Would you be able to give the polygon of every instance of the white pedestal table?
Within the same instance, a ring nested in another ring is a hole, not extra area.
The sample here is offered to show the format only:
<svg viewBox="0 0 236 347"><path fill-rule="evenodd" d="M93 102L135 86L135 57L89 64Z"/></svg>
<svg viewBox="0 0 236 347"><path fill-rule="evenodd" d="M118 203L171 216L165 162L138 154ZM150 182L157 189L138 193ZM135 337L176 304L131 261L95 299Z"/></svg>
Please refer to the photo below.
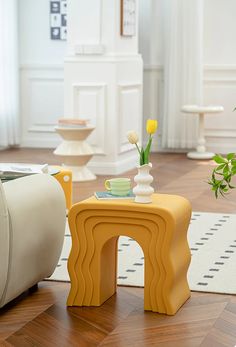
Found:
<svg viewBox="0 0 236 347"><path fill-rule="evenodd" d="M61 158L62 166L72 171L72 181L77 182L96 180L96 176L85 166L92 157L94 153L91 147L85 140L95 128L93 127L80 127L82 128L64 127L56 126L55 129L58 134L62 137L63 141L56 149L53 153Z"/></svg>
<svg viewBox="0 0 236 347"><path fill-rule="evenodd" d="M207 152L206 149L206 145L205 147L206 142L204 134L204 120L205 114L213 114L220 113L224 111L224 108L221 106L208 106L188 105L184 105L181 110L183 113L200 115L199 116L199 125L198 140L198 144L196 150L196 151L191 152L187 153L187 157L191 159L212 159L215 154L211 152Z"/></svg>

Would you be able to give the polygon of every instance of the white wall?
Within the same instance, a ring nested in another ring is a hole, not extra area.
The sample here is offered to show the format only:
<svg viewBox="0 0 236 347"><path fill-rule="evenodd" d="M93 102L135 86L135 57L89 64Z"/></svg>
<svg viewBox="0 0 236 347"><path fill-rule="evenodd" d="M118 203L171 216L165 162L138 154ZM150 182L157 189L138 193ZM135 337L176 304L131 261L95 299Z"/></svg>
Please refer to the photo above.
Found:
<svg viewBox="0 0 236 347"><path fill-rule="evenodd" d="M66 43L62 41L51 41L49 35L49 0L19 0L19 23L21 78L21 95L22 145L29 146L55 147L60 139L53 132L53 126L58 118L63 115L63 60ZM236 28L235 20L236 6L236 0L204 0L204 98L206 104L219 104L224 106L225 110L224 114L207 117L206 124L207 139L211 149L217 152L224 152L235 149L236 131L236 113L231 113L236 103L236 42L235 38ZM164 0L140 0L139 33L139 48L144 60L144 120L150 116L161 120L162 110L163 75L162 8ZM155 142L156 149L160 148Z"/></svg>
<svg viewBox="0 0 236 347"><path fill-rule="evenodd" d="M139 0L139 5L140 9L139 14L139 49L142 56L145 64L149 66L152 65L159 65L163 63L163 13L162 8L163 4L163 0Z"/></svg>
<svg viewBox="0 0 236 347"><path fill-rule="evenodd" d="M63 62L65 53L66 41L54 41L50 40L49 12L49 0L18 0L19 14L19 34L20 68L21 100L21 124L22 146L37 147L46 147L55 146L59 140L59 136L54 133L54 126L57 122L57 119L63 116Z"/></svg>
<svg viewBox="0 0 236 347"><path fill-rule="evenodd" d="M235 20L236 6L236 0L204 0L204 58L204 100L205 104L223 105L225 109L225 113L218 115L208 116L206 122L206 132L209 149L222 153L235 150L236 130L236 113L232 113L232 110L236 104L236 42L235 38L236 28ZM144 60L144 118L153 117L161 121L162 109L163 82L162 27L162 10L163 0L140 0L141 11L140 12L140 38L139 47ZM156 149L160 149L155 142Z"/></svg>
<svg viewBox="0 0 236 347"><path fill-rule="evenodd" d="M163 86L163 15L162 7L163 5L163 0L139 0L140 11L139 14L139 50L143 58L144 63L143 100L143 110L144 114L143 119L143 127L145 130L145 123L148 118L157 119L159 122L159 129L161 125L162 104ZM157 142L157 138L155 135L153 142L153 149L156 150L160 147ZM144 141L148 139L145 131L143 135ZM157 133L160 139L160 129Z"/></svg>
<svg viewBox="0 0 236 347"><path fill-rule="evenodd" d="M204 31L204 58L205 68L204 89L205 103L210 104L220 104L224 106L225 110L223 115L208 116L206 123L206 132L209 145L212 150L223 153L236 150L236 113L231 112L236 105L236 39L235 41L236 27L235 17L236 9L236 0L205 0Z"/></svg>
<svg viewBox="0 0 236 347"><path fill-rule="evenodd" d="M236 65L236 42L235 38L236 30L236 23L235 19L236 7L236 0L204 0L204 60L205 64L229 65L231 64Z"/></svg>

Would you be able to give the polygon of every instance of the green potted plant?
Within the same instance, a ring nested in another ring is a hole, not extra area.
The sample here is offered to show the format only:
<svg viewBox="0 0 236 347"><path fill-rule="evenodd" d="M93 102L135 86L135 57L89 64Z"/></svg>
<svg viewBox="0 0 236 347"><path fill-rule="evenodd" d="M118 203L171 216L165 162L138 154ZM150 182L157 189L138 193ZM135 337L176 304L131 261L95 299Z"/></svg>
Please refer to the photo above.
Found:
<svg viewBox="0 0 236 347"><path fill-rule="evenodd" d="M230 191L228 190L235 188L231 183L232 179L236 174L236 153L228 153L225 158L219 154L215 155L213 158L217 165L213 170L211 177L208 182L209 185L211 185L211 188L214 193L216 198L220 197L219 196L219 195L224 196ZM236 107L235 107L233 111L235 111Z"/></svg>
<svg viewBox="0 0 236 347"><path fill-rule="evenodd" d="M218 198L219 194L223 196L229 192L229 190L235 188L231 183L232 178L236 173L236 154L234 153L229 153L224 157L218 154L213 157L213 159L217 164L212 173L211 178L208 182L211 186L212 191L215 193L215 197Z"/></svg>

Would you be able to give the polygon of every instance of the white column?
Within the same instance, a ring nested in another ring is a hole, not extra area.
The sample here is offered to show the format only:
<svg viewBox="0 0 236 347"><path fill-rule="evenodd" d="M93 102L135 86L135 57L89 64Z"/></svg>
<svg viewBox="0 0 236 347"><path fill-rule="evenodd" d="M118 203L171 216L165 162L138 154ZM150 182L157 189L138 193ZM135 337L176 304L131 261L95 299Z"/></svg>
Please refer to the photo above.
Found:
<svg viewBox="0 0 236 347"><path fill-rule="evenodd" d="M198 141L197 152L202 153L206 151L206 145L205 147L206 142L204 132L204 113L199 113L199 136Z"/></svg>
<svg viewBox="0 0 236 347"><path fill-rule="evenodd" d="M138 52L138 4L136 0L136 35L131 37L120 36L120 6L121 0L68 0L68 44L67 55L65 59L65 118L91 118L91 126L95 126L95 130L88 140L93 147L95 154L89 165L95 174L117 174L127 171L136 165L138 158L135 148L127 142L126 135L128 130L136 130L140 135L142 131L142 82L143 68L142 59Z"/></svg>

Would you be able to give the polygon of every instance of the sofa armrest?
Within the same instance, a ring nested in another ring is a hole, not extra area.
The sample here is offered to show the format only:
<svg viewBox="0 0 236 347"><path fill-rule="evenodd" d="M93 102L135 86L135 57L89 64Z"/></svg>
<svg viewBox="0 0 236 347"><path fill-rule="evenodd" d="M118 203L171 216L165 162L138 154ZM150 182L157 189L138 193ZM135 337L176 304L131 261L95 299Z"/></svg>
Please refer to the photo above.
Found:
<svg viewBox="0 0 236 347"><path fill-rule="evenodd" d="M52 176L45 174L41 174L20 178L3 184L8 209L9 219L9 255L8 276L4 294L0 303L0 307L14 298L25 290L32 286L39 281L48 276L54 271L58 261L63 243L65 227L66 213L66 209L64 193L59 183Z"/></svg>

